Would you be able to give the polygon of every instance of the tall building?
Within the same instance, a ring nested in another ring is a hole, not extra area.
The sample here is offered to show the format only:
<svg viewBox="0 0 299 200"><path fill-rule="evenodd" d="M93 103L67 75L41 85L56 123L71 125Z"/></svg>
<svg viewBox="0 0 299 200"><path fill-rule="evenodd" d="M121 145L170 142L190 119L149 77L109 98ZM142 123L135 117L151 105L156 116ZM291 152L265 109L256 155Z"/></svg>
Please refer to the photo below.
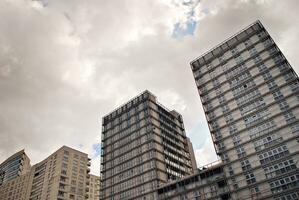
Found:
<svg viewBox="0 0 299 200"><path fill-rule="evenodd" d="M191 65L195 80L217 154L221 157L224 163L223 167L231 193L231 198L240 200L251 199L273 199L277 200L294 199L299 199L299 161L299 136L299 81L298 77L261 22L257 21L193 61Z"/></svg>
<svg viewBox="0 0 299 200"><path fill-rule="evenodd" d="M29 200L57 200L72 199L81 200L85 199L89 186L90 159L89 159L87 154L81 152L71 148L63 146L40 163L36 164L32 167L30 176L29 185Z"/></svg>
<svg viewBox="0 0 299 200"><path fill-rule="evenodd" d="M101 183L101 200L120 199L157 199L155 189L162 184L166 183L167 181L174 180L193 173L192 163L195 159L191 159L190 150L184 128L182 116L174 110L170 111L159 103L154 95L146 91L115 110L109 114L103 117L102 142Z"/></svg>
<svg viewBox="0 0 299 200"><path fill-rule="evenodd" d="M89 188L87 193L88 197L88 200L99 200L100 198L100 177L95 175L90 174L90 178L89 181L90 179Z"/></svg>
<svg viewBox="0 0 299 200"><path fill-rule="evenodd" d="M26 173L26 174L18 176L4 183L0 186L0 200L28 200L28 185L30 176L30 173Z"/></svg>
<svg viewBox="0 0 299 200"><path fill-rule="evenodd" d="M0 200L63 200L67 199L82 200L88 199L88 194L90 182L89 168L90 164L90 160L86 154L69 147L63 146L44 160L34 165L30 168L24 167L26 162L26 166L30 166L29 159L23 151L17 153L2 163L1 166L7 163L8 160L18 160L11 165L10 171L14 170L19 165L14 163L22 163L23 169L29 169L19 175L7 181L0 186ZM19 159L20 155L24 159Z"/></svg>
<svg viewBox="0 0 299 200"><path fill-rule="evenodd" d="M10 157L0 164L0 186L6 183L6 182L16 178L26 173L30 170L30 160L23 150L21 150Z"/></svg>

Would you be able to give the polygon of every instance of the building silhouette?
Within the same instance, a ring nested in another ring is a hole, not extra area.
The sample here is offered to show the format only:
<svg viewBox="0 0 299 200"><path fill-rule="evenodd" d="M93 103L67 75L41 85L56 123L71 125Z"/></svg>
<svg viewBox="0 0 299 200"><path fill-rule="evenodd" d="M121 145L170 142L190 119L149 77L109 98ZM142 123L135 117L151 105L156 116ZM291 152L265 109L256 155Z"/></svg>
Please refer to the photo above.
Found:
<svg viewBox="0 0 299 200"><path fill-rule="evenodd" d="M99 177L90 174L90 160L87 154L66 146L63 146L55 152L42 161L36 164L31 167L29 159L23 150L15 154L2 163L0 166L6 166L5 169L12 172L18 171L18 175L4 182L4 180L0 187L0 200L66 200L64 199L73 200L82 200L89 199L94 200L99 199Z"/></svg>
<svg viewBox="0 0 299 200"><path fill-rule="evenodd" d="M102 144L101 181L101 190L100 194L102 200L119 199L157 199L156 188L165 183L172 180L176 180L192 173L196 167L194 155L190 142L186 136L182 116L174 110L170 111L159 103L154 95L147 91L144 92L109 114L103 117Z"/></svg>
<svg viewBox="0 0 299 200"><path fill-rule="evenodd" d="M191 62L192 70L217 154L221 157L223 164L223 169L231 194L231 199L273 199L277 200L294 199L299 199L299 172L298 168L299 136L299 81L298 77L261 22L257 21L203 55Z"/></svg>

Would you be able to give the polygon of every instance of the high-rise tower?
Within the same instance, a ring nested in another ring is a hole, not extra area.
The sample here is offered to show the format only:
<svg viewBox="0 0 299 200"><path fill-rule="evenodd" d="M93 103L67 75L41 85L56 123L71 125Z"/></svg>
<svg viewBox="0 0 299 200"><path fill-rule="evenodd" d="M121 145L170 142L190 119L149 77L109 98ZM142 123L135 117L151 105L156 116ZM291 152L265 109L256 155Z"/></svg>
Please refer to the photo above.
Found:
<svg viewBox="0 0 299 200"><path fill-rule="evenodd" d="M22 150L14 154L8 158L3 162L0 165L0 186L11 180L16 178L20 176L25 174L30 171L30 160L26 154L24 150Z"/></svg>
<svg viewBox="0 0 299 200"><path fill-rule="evenodd" d="M63 146L47 158L40 162L30 167L29 159L23 150L15 154L9 158L0 165L4 175L2 179L4 180L0 186L0 200L63 200L68 199L73 200L98 199L98 197L87 195L91 193L90 188L93 192L95 188L92 181L90 181L90 176L89 172L90 160L87 155L84 153L66 146Z"/></svg>
<svg viewBox="0 0 299 200"><path fill-rule="evenodd" d="M148 91L146 91L115 110L103 118L102 143L101 182L101 190L100 194L102 200L119 199L157 199L155 189L160 185L172 180L191 174L195 165L190 153L190 143L187 139L184 128L182 116L174 110L170 111L157 102L156 97Z"/></svg>
<svg viewBox="0 0 299 200"><path fill-rule="evenodd" d="M191 62L192 69L217 154L221 157L224 163L224 170L228 178L227 182L231 190L233 199L275 199L279 200L290 199L299 199L299 143L299 78L261 23L257 21L203 55Z"/></svg>

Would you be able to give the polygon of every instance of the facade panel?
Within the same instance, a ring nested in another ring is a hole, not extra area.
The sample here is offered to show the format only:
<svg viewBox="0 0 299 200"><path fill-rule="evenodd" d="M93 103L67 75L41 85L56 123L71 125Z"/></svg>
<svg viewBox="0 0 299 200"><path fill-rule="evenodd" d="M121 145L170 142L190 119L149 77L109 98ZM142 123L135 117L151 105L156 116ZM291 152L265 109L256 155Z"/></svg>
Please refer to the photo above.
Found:
<svg viewBox="0 0 299 200"><path fill-rule="evenodd" d="M191 159L190 150L185 132L181 115L175 111L171 111L158 103L155 96L146 90L140 95L114 111L103 118L101 178L102 178L101 193L101 199L157 199L155 192L156 188L170 180L176 180L192 173L195 159Z"/></svg>
<svg viewBox="0 0 299 200"><path fill-rule="evenodd" d="M224 163L224 170L228 178L228 183L231 190L233 199L272 198L282 198L292 192L293 197L297 195L299 184L298 180L299 174L298 154L299 150L298 140L299 112L299 80L296 74L271 37L261 23L257 21L210 51L190 63L198 90L203 106L217 154L221 157ZM270 171L276 169L276 173Z"/></svg>

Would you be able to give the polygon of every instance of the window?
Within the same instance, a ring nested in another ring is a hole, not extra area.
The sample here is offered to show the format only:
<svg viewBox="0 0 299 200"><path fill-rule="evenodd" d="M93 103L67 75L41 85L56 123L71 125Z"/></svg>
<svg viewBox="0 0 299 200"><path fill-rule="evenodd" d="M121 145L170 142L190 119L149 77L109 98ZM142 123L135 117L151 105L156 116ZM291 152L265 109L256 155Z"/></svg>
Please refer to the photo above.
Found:
<svg viewBox="0 0 299 200"><path fill-rule="evenodd" d="M268 69L264 63L260 63L262 64L258 65L258 68L260 72L266 71Z"/></svg>
<svg viewBox="0 0 299 200"><path fill-rule="evenodd" d="M271 79L272 77L270 73L271 72L266 72L262 75L265 81L267 81Z"/></svg>
<svg viewBox="0 0 299 200"><path fill-rule="evenodd" d="M246 47L251 45L252 43L250 39L248 39L248 40L244 42L244 44Z"/></svg>
<svg viewBox="0 0 299 200"><path fill-rule="evenodd" d="M281 55L277 55L277 56L273 58L273 59L276 65L277 64L278 64L283 61L283 57Z"/></svg>
<svg viewBox="0 0 299 200"><path fill-rule="evenodd" d="M238 130L235 124L233 124L229 126L229 131L231 135L236 133Z"/></svg>
<svg viewBox="0 0 299 200"><path fill-rule="evenodd" d="M243 171L247 171L251 169L251 165L247 159L242 161L241 162L241 166Z"/></svg>
<svg viewBox="0 0 299 200"><path fill-rule="evenodd" d="M233 176L234 174L234 173L233 169L231 165L229 165L228 168L230 176Z"/></svg>
<svg viewBox="0 0 299 200"><path fill-rule="evenodd" d="M278 143L282 141L282 137L281 137L274 133L274 134L267 136L255 142L254 141L255 150L258 151L262 150L268 147Z"/></svg>
<svg viewBox="0 0 299 200"><path fill-rule="evenodd" d="M290 111L286 113L285 112L284 116L287 123L291 123L296 120L296 119L292 112Z"/></svg>
<svg viewBox="0 0 299 200"><path fill-rule="evenodd" d="M224 152L221 156L222 160L225 162L229 162L230 160L227 154L225 153Z"/></svg>
<svg viewBox="0 0 299 200"><path fill-rule="evenodd" d="M281 90L277 90L271 94L273 95L273 96L275 100L279 100L283 98L283 96L281 92L279 91Z"/></svg>
<svg viewBox="0 0 299 200"><path fill-rule="evenodd" d="M281 110L283 111L289 108L289 106L286 101L287 100L282 100L282 101L278 103L280 104L278 104Z"/></svg>
<svg viewBox="0 0 299 200"><path fill-rule="evenodd" d="M236 47L232 49L231 48L231 53L234 55L238 53L238 48Z"/></svg>
<svg viewBox="0 0 299 200"><path fill-rule="evenodd" d="M294 75L292 72L290 72L284 75L285 81L288 81L296 77Z"/></svg>
<svg viewBox="0 0 299 200"><path fill-rule="evenodd" d="M272 182L270 182L270 185L271 191L273 194L297 187L298 187L299 181L299 174L295 174L297 175L288 176L277 180Z"/></svg>
<svg viewBox="0 0 299 200"><path fill-rule="evenodd" d="M239 64L243 62L243 60L242 56L239 56L235 58L236 63Z"/></svg>
<svg viewBox="0 0 299 200"><path fill-rule="evenodd" d="M295 191L295 192L288 193L283 195L276 198L274 199L277 200L298 200L299 198L299 191Z"/></svg>
<svg viewBox="0 0 299 200"><path fill-rule="evenodd" d="M246 156L246 154L245 150L243 146L238 147L236 148L237 154L239 158Z"/></svg>
<svg viewBox="0 0 299 200"><path fill-rule="evenodd" d="M298 91L299 86L298 81L296 81L290 84L290 86L292 91L294 92Z"/></svg>
<svg viewBox="0 0 299 200"><path fill-rule="evenodd" d="M268 39L263 42L265 47L269 47L272 43L272 40L270 38Z"/></svg>
<svg viewBox="0 0 299 200"><path fill-rule="evenodd" d="M258 53L255 47L252 48L248 50L251 56L255 56L257 53L258 55Z"/></svg>
<svg viewBox="0 0 299 200"><path fill-rule="evenodd" d="M226 101L224 96L222 95L221 95L218 97L219 101L220 105L221 104L225 102Z"/></svg>
<svg viewBox="0 0 299 200"><path fill-rule="evenodd" d="M298 123L296 124L291 126L291 130L293 134L298 134L299 132L299 124Z"/></svg>
<svg viewBox="0 0 299 200"><path fill-rule="evenodd" d="M260 64L262 61L261 57L258 55L253 58L253 59L255 63L256 64Z"/></svg>
<svg viewBox="0 0 299 200"><path fill-rule="evenodd" d="M281 145L283 146L280 146L265 152L261 154L259 154L259 158L260 162L262 165L267 164L273 161L283 157L289 154L289 151L286 145Z"/></svg>
<svg viewBox="0 0 299 200"><path fill-rule="evenodd" d="M229 114L225 116L226 123L229 123L233 121L233 118L231 114Z"/></svg>
<svg viewBox="0 0 299 200"><path fill-rule="evenodd" d="M250 172L245 174L247 184L249 185L255 183L256 181L255 174L254 176L253 172Z"/></svg>
<svg viewBox="0 0 299 200"><path fill-rule="evenodd" d="M277 87L277 83L276 85L275 81L271 81L267 83L267 84L269 88L269 90L270 90Z"/></svg>
<svg viewBox="0 0 299 200"><path fill-rule="evenodd" d="M244 115L248 113L254 112L256 109L262 106L265 106L265 104L262 98L260 99L259 99L245 106L240 108L241 114Z"/></svg>
<svg viewBox="0 0 299 200"><path fill-rule="evenodd" d="M297 169L296 165L292 159L291 159L278 163L264 168L265 174L267 178L271 178L289 172L290 170Z"/></svg>
<svg viewBox="0 0 299 200"><path fill-rule="evenodd" d="M228 105L226 104L224 104L221 106L223 113L226 113L230 110Z"/></svg>
<svg viewBox="0 0 299 200"><path fill-rule="evenodd" d="M241 143L241 139L240 139L239 135L237 135L233 137L233 142L235 146L239 145Z"/></svg>
<svg viewBox="0 0 299 200"><path fill-rule="evenodd" d="M268 114L268 110L266 109L264 110L263 110L247 117L244 119L245 123L245 124L247 127L252 125L252 124L260 121L264 119Z"/></svg>

